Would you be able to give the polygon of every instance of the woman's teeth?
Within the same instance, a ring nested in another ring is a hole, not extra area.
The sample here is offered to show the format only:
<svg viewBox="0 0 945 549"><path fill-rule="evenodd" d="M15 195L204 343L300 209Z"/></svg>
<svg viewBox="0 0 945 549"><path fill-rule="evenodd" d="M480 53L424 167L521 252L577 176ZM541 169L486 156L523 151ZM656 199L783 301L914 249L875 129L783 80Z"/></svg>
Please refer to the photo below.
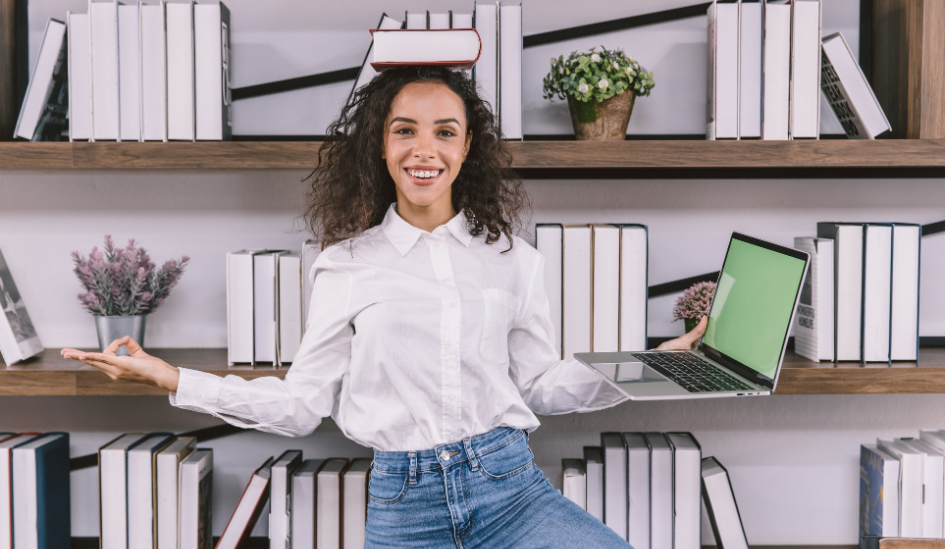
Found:
<svg viewBox="0 0 945 549"><path fill-rule="evenodd" d="M412 176L419 179L429 179L435 177L439 174L439 170L411 170L407 169L408 173Z"/></svg>

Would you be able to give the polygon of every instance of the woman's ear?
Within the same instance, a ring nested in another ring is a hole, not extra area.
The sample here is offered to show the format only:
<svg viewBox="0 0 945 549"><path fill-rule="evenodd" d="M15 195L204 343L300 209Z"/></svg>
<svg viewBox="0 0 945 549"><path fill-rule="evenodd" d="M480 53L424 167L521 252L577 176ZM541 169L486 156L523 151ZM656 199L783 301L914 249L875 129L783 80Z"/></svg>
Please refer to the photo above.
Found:
<svg viewBox="0 0 945 549"><path fill-rule="evenodd" d="M463 158L465 159L468 154L470 150L472 138L473 136L472 131L468 131L466 137L464 147L464 151Z"/></svg>

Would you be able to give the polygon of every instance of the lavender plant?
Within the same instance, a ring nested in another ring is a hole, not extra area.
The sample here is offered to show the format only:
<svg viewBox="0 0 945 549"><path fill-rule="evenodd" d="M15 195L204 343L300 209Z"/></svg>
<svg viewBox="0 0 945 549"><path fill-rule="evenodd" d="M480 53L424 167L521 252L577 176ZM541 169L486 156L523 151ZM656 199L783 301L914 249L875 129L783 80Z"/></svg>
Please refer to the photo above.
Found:
<svg viewBox="0 0 945 549"><path fill-rule="evenodd" d="M178 282L189 260L186 255L177 260L168 260L157 270L144 248L136 247L133 239L122 249L116 248L110 236L106 235L103 251L94 246L87 259L74 250L72 254L75 274L87 292L78 295L78 299L88 312L96 316L129 316L149 314L161 306L171 290Z"/></svg>
<svg viewBox="0 0 945 549"><path fill-rule="evenodd" d="M684 291L682 295L676 300L673 311L674 320L697 320L704 316L708 315L712 300L716 287L716 283L712 282L699 282Z"/></svg>

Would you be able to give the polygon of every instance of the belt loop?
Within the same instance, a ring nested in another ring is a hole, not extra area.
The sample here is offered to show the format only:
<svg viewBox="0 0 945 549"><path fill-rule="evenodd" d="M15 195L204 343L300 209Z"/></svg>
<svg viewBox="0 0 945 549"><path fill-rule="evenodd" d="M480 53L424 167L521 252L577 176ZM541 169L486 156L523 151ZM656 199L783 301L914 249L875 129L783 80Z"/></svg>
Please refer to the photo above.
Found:
<svg viewBox="0 0 945 549"><path fill-rule="evenodd" d="M472 448L471 441L469 438L463 440L464 447L467 457L467 459L471 467L471 470L476 471L478 470L479 464L478 458L475 452Z"/></svg>
<svg viewBox="0 0 945 549"><path fill-rule="evenodd" d="M408 453L409 457L409 484L417 484L417 454L414 450Z"/></svg>

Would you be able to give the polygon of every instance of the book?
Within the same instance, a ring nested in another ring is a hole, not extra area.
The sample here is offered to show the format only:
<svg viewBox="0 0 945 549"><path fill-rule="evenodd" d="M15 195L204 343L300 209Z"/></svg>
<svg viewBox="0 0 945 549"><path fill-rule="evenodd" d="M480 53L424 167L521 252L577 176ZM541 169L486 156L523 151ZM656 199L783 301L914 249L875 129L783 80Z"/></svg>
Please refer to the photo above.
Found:
<svg viewBox="0 0 945 549"><path fill-rule="evenodd" d="M194 5L192 1L183 3L166 3L165 8L166 25L167 101L167 118L168 140L195 141L195 78Z"/></svg>
<svg viewBox="0 0 945 549"><path fill-rule="evenodd" d="M299 348L303 333L302 288L302 275L301 258L298 253L286 253L279 256L278 309L279 313L278 328L279 337L278 352L278 361L280 365L291 364Z"/></svg>
<svg viewBox="0 0 945 549"><path fill-rule="evenodd" d="M302 466L302 450L287 450L271 463L271 471L270 490L271 498L269 518L269 531L270 549L288 549L290 545L290 524L292 477L297 469Z"/></svg>
<svg viewBox="0 0 945 549"><path fill-rule="evenodd" d="M121 141L141 141L141 122L140 99L141 94L140 53L140 16L138 3L118 4L118 38L119 112L119 135Z"/></svg>
<svg viewBox="0 0 945 549"><path fill-rule="evenodd" d="M343 542L341 525L343 521L342 490L342 472L347 465L348 460L343 458L330 458L325 461L317 472L315 486L316 495L315 500L315 547L339 547Z"/></svg>
<svg viewBox="0 0 945 549"><path fill-rule="evenodd" d="M833 111L849 139L871 139L891 129L889 122L859 65L842 34L838 32L822 38L821 88Z"/></svg>
<svg viewBox="0 0 945 549"><path fill-rule="evenodd" d="M66 124L68 109L68 65L67 61L68 43L66 39L66 24L55 19L49 19L46 25L42 44L29 81L14 131L13 139L25 139L31 141L59 141Z"/></svg>
<svg viewBox="0 0 945 549"><path fill-rule="evenodd" d="M255 364L254 273L254 257L266 250L242 250L227 254L227 315L228 361L229 366L240 364Z"/></svg>
<svg viewBox="0 0 945 549"><path fill-rule="evenodd" d="M13 480L12 485L13 529L12 544L15 549L69 549L71 544L69 433L47 433L14 447L12 453Z"/></svg>
<svg viewBox="0 0 945 549"><path fill-rule="evenodd" d="M128 517L127 544L128 549L154 549L157 545L157 515L156 511L157 489L156 455L176 439L169 433L153 433L127 451L127 513Z"/></svg>
<svg viewBox="0 0 945 549"><path fill-rule="evenodd" d="M788 4L777 4L765 0L764 14L763 77L763 131L762 138L766 140L789 140L790 75L791 45L791 18L792 6Z"/></svg>
<svg viewBox="0 0 945 549"><path fill-rule="evenodd" d="M21 295L18 290L8 265L0 251L0 310L3 314L0 318L0 355L6 365L11 365L39 354L43 351L43 347L32 322Z"/></svg>
<svg viewBox="0 0 945 549"><path fill-rule="evenodd" d="M892 227L888 224L867 223L864 228L863 291L863 303L862 362L889 362L890 334L892 251Z"/></svg>
<svg viewBox="0 0 945 549"><path fill-rule="evenodd" d="M619 351L643 351L647 349L648 279L648 229L645 225L631 224L621 224L620 229L620 264L618 340Z"/></svg>
<svg viewBox="0 0 945 549"><path fill-rule="evenodd" d="M923 538L942 539L945 535L943 519L943 512L945 512L945 469L945 451L931 445L923 440L912 438L900 438L899 441L917 451L923 455L923 479L922 508Z"/></svg>
<svg viewBox="0 0 945 549"><path fill-rule="evenodd" d="M549 311L555 337L555 348L560 358L564 358L562 344L563 319L562 314L563 289L562 285L563 265L563 228L562 224L546 223L536 224L536 248L544 259L543 270L543 279L549 303Z"/></svg>
<svg viewBox="0 0 945 549"><path fill-rule="evenodd" d="M860 458L860 497L859 514L860 536L859 543L860 549L865 549L864 536L869 535L892 537L899 537L900 503L900 461L877 445L861 445Z"/></svg>
<svg viewBox="0 0 945 549"><path fill-rule="evenodd" d="M834 356L833 344L834 340L834 240L812 237L795 237L794 247L810 255L810 267L802 287L796 314L794 330L795 340L795 351L800 355L814 361L832 361Z"/></svg>
<svg viewBox="0 0 945 549"><path fill-rule="evenodd" d="M749 547L729 476L724 466L714 457L703 458L701 465L702 495L706 510L717 547L725 549L748 549Z"/></svg>
<svg viewBox="0 0 945 549"><path fill-rule="evenodd" d="M615 225L591 224L591 254L592 272L591 295L592 319L591 350L597 352L619 352L620 307L621 303L621 228Z"/></svg>
<svg viewBox="0 0 945 549"><path fill-rule="evenodd" d="M791 42L791 78L790 133L792 139L818 139L820 126L820 93L821 59L820 48L821 28L821 0L793 0L793 18Z"/></svg>
<svg viewBox="0 0 945 549"><path fill-rule="evenodd" d="M273 458L269 457L251 476L249 481L243 491L231 516L219 539L215 549L236 549L243 546L249 539L252 531L270 497L272 489ZM273 517L270 513L269 529L270 547L278 547L285 548L289 547L287 536L288 520L287 514L277 522L273 522Z"/></svg>
<svg viewBox="0 0 945 549"><path fill-rule="evenodd" d="M739 139L739 81L740 51L739 45L740 27L740 4L735 2L720 3L714 0L709 6L707 13L707 21L708 37L707 42L708 52L706 114L706 138L710 140L719 139Z"/></svg>
<svg viewBox="0 0 945 549"><path fill-rule="evenodd" d="M631 546L637 549L649 549L650 542L650 450L645 436L641 433L627 432L622 435L627 448L627 481L628 503L628 540Z"/></svg>
<svg viewBox="0 0 945 549"><path fill-rule="evenodd" d="M628 535L627 478L627 449L621 434L614 432L606 432L601 434L601 453L603 461L604 481L603 486L604 498L604 523L617 533L622 539L626 540Z"/></svg>
<svg viewBox="0 0 945 549"><path fill-rule="evenodd" d="M591 337L592 307L592 256L591 230L588 225L572 224L563 224L562 274L563 299L562 308L562 335L563 357L568 360L576 352L590 352L592 343Z"/></svg>
<svg viewBox="0 0 945 549"><path fill-rule="evenodd" d="M586 511L603 522L604 517L603 513L604 501L604 488L603 459L600 447L595 447L585 446L583 450L586 475Z"/></svg>
<svg viewBox="0 0 945 549"><path fill-rule="evenodd" d="M121 435L100 448L98 452L99 493L100 542L101 549L128 549L128 451L145 440L146 435L139 433Z"/></svg>
<svg viewBox="0 0 945 549"><path fill-rule="evenodd" d="M587 510L587 476L583 459L566 458L562 460L562 492L565 497L575 503L581 508Z"/></svg>
<svg viewBox="0 0 945 549"><path fill-rule="evenodd" d="M413 30L420 30L428 28L428 12L405 12L404 20L406 23L406 29Z"/></svg>
<svg viewBox="0 0 945 549"><path fill-rule="evenodd" d="M914 224L892 223L892 261L890 337L890 361L918 361L919 338L918 334L920 267L922 226Z"/></svg>
<svg viewBox="0 0 945 549"><path fill-rule="evenodd" d="M92 141L109 140L113 141L120 140L120 94L118 38L118 0L91 0L88 5L91 67L91 92L92 102L91 117Z"/></svg>
<svg viewBox="0 0 945 549"><path fill-rule="evenodd" d="M196 448L196 437L177 437L168 446L156 454L154 465L157 477L157 497L156 501L157 521L157 549L178 549L179 486L179 471L180 463L190 455Z"/></svg>
<svg viewBox="0 0 945 549"><path fill-rule="evenodd" d="M451 20L452 20L452 12L450 11L443 13L435 13L427 12L428 28L431 29L448 29L453 28Z"/></svg>
<svg viewBox="0 0 945 549"><path fill-rule="evenodd" d="M343 494L342 549L359 549L364 548L367 516L368 488L372 459L368 458L358 458L350 461L343 473Z"/></svg>
<svg viewBox="0 0 945 549"><path fill-rule="evenodd" d="M738 118L740 139L760 139L762 134L762 116L763 34L763 14L764 0L742 0L739 22L739 92L738 96L739 106Z"/></svg>
<svg viewBox="0 0 945 549"><path fill-rule="evenodd" d="M254 266L253 274L254 344L254 357L255 363L271 363L274 367L279 365L278 356L279 327L278 323L279 315L279 261L283 251L268 251L253 256Z"/></svg>
<svg viewBox="0 0 945 549"><path fill-rule="evenodd" d="M301 256L302 280L302 312L303 332L308 323L308 319L310 312L313 278L312 277L312 268L316 259L320 252L320 248L317 243L311 240L306 240L303 245L300 255Z"/></svg>
<svg viewBox="0 0 945 549"><path fill-rule="evenodd" d="M673 524L674 509L673 470L673 452L667 439L662 433L654 432L649 432L644 435L650 450L650 545L651 549L673 549L673 537L674 533Z"/></svg>
<svg viewBox="0 0 945 549"><path fill-rule="evenodd" d="M524 133L522 78L523 36L523 3L512 5L501 5L499 9L500 18L499 31L499 84L499 113L502 138L513 140L523 140Z"/></svg>
<svg viewBox="0 0 945 549"><path fill-rule="evenodd" d="M500 111L498 103L499 99L499 86L498 82L499 74L498 42L499 36L499 2L476 2L474 7L473 24L478 33L481 40L481 53L473 71L473 77L481 98L491 107L493 113L497 118Z"/></svg>
<svg viewBox="0 0 945 549"><path fill-rule="evenodd" d="M179 473L179 549L211 549L212 511L212 483L213 453L212 449L196 449L181 462Z"/></svg>
<svg viewBox="0 0 945 549"><path fill-rule="evenodd" d="M30 441L37 437L40 433L1 433L0 438L0 549L13 549L13 449Z"/></svg>
<svg viewBox="0 0 945 549"><path fill-rule="evenodd" d="M165 2L161 0L154 4L141 4L139 9L140 17L140 40L139 49L141 57L140 63L141 81L140 88L141 94L140 103L142 140L147 141L167 141L167 53L165 19Z"/></svg>
<svg viewBox="0 0 945 549"><path fill-rule="evenodd" d="M373 33L372 35L372 42L368 49L357 78L349 96L349 100L356 90L370 82L377 73L370 63L373 61ZM404 23L388 16L384 13L381 17L376 28L379 29L397 29L402 28Z"/></svg>
<svg viewBox="0 0 945 549"><path fill-rule="evenodd" d="M422 64L438 65L454 69L471 69L478 58L481 47L478 35L474 29L432 29L372 29L374 39L372 67L377 71L400 66Z"/></svg>
<svg viewBox="0 0 945 549"><path fill-rule="evenodd" d="M222 2L217 1L212 3L198 4L193 7L194 27L194 50L195 134L197 140L229 141L232 137L232 109L230 67L231 63L230 32L230 12Z"/></svg>
<svg viewBox="0 0 945 549"><path fill-rule="evenodd" d="M817 237L834 240L834 361L861 361L861 334L863 314L862 305L863 275L863 224L853 223L819 222L817 226Z"/></svg>
<svg viewBox="0 0 945 549"><path fill-rule="evenodd" d="M923 537L922 513L923 487L924 482L923 475L924 455L898 440L885 440L879 439L876 444L880 449L884 450L900 462L899 479L899 537Z"/></svg>
<svg viewBox="0 0 945 549"><path fill-rule="evenodd" d="M673 549L701 549L701 448L694 436L690 433L667 433L666 437L672 447L673 473Z"/></svg>
<svg viewBox="0 0 945 549"><path fill-rule="evenodd" d="M67 77L68 85L68 102L69 106L68 123L70 141L86 141L90 139L91 133L91 64L88 14L68 12L66 16L68 49L67 56L68 73Z"/></svg>
<svg viewBox="0 0 945 549"><path fill-rule="evenodd" d="M472 13L455 13L451 12L451 28L457 29L460 28L474 28L473 21L473 17Z"/></svg>
<svg viewBox="0 0 945 549"><path fill-rule="evenodd" d="M301 467L297 469L292 478L291 506L293 519L291 523L291 536L292 544L297 548L304 548L315 547L315 512L316 490L316 475L325 461L321 459L309 459L304 461Z"/></svg>

